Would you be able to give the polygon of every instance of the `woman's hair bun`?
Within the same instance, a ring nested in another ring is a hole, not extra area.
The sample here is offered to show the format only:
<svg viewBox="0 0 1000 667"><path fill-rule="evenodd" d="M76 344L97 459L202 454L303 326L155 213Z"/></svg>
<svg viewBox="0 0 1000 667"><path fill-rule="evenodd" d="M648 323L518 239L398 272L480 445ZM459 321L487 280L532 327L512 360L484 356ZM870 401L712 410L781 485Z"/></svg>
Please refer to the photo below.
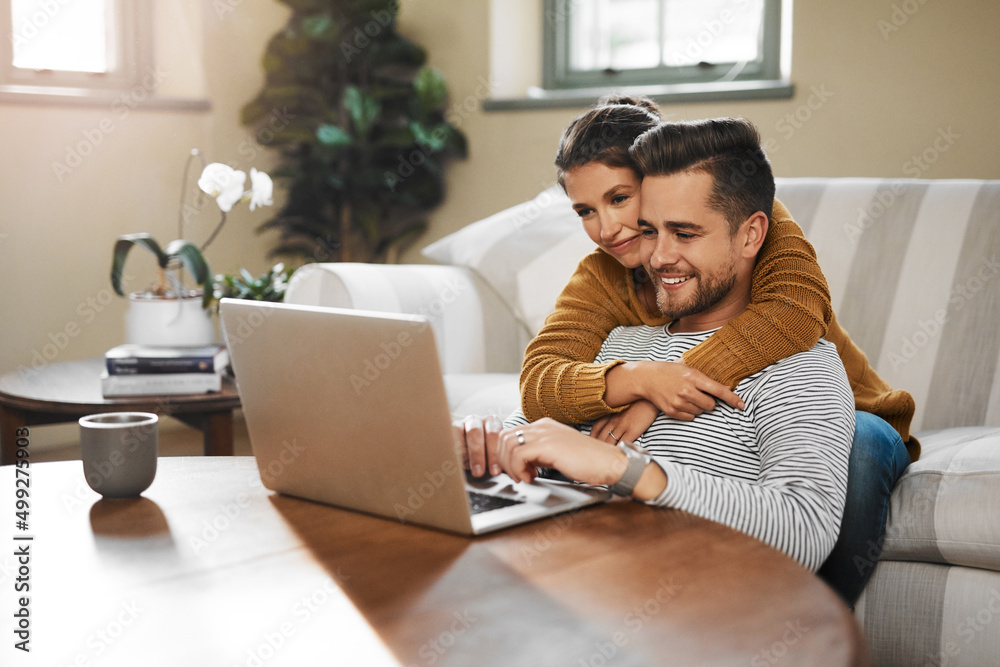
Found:
<svg viewBox="0 0 1000 667"><path fill-rule="evenodd" d="M596 106L629 105L639 107L653 114L658 118L660 117L660 111L657 105L650 98L643 96L630 95L622 93L611 93L598 99Z"/></svg>

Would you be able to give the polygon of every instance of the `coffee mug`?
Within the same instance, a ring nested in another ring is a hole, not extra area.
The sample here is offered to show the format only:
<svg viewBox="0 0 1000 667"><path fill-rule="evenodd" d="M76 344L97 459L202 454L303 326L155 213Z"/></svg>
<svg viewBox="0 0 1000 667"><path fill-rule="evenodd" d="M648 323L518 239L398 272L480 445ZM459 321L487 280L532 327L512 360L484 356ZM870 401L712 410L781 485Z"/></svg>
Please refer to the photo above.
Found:
<svg viewBox="0 0 1000 667"><path fill-rule="evenodd" d="M86 480L92 489L107 498L120 498L137 497L151 485L156 473L158 450L157 414L138 412L117 412L91 415L79 418L82 463Z"/></svg>

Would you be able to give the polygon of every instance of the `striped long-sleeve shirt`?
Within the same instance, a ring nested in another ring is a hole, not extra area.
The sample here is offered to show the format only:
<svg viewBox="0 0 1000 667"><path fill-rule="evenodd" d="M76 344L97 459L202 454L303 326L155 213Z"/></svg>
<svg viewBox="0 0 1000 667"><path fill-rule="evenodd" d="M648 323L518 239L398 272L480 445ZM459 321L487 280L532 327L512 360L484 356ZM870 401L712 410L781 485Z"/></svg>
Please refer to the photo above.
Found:
<svg viewBox="0 0 1000 667"><path fill-rule="evenodd" d="M815 572L833 549L839 530L846 493L848 461L854 430L854 398L834 344L821 340L810 350L790 356L741 381L735 389L747 407L739 411L718 400L716 408L689 421L676 420L661 413L638 442L664 470L668 481L664 492L649 504L681 509L745 532L781 550ZM615 328L609 335L595 361L600 363L611 359L673 361L713 333L671 334L666 327L635 326ZM507 424L523 423L523 415L512 415Z"/></svg>

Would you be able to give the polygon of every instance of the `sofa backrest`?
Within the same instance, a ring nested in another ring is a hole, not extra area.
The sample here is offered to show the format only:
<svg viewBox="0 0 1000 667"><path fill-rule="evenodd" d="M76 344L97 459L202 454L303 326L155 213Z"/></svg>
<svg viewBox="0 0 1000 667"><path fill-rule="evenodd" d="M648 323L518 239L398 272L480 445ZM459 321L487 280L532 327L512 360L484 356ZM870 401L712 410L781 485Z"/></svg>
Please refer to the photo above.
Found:
<svg viewBox="0 0 1000 667"><path fill-rule="evenodd" d="M1000 181L778 178L778 196L812 242L830 288L833 306L840 322L867 356L878 373L894 387L911 392L917 405L912 431L968 425L1000 425Z"/></svg>

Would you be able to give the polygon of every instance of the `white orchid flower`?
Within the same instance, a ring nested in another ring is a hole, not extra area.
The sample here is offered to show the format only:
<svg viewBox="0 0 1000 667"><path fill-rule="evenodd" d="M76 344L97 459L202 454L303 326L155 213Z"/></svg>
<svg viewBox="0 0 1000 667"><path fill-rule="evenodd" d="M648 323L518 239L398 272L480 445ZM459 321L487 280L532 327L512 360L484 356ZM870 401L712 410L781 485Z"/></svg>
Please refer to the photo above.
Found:
<svg viewBox="0 0 1000 667"><path fill-rule="evenodd" d="M244 195L243 186L246 179L246 173L232 168L222 163L211 163L205 167L198 181L199 188L207 194L215 198L220 209L224 212L229 212L232 208Z"/></svg>
<svg viewBox="0 0 1000 667"><path fill-rule="evenodd" d="M251 197L249 207L251 211L258 207L269 206L273 204L272 196L273 194L273 184L272 180L267 173L251 168L250 172L251 188Z"/></svg>

